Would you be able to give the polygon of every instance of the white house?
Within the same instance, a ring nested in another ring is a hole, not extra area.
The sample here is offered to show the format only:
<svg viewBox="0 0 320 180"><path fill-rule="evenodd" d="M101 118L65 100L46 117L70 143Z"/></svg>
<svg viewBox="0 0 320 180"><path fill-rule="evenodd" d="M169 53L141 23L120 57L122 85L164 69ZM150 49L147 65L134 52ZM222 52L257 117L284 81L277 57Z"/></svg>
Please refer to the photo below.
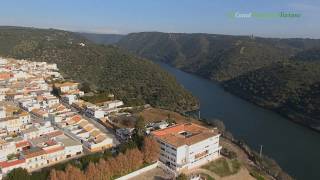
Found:
<svg viewBox="0 0 320 180"><path fill-rule="evenodd" d="M77 96L73 94L69 94L71 95L67 94L62 96L62 100L70 105L74 103L75 101L76 103L77 97Z"/></svg>
<svg viewBox="0 0 320 180"><path fill-rule="evenodd" d="M49 164L63 160L66 158L65 155L64 147L58 144L55 145L49 146L48 147L44 147L43 150L44 150L46 154L46 155L45 159L46 157L47 164Z"/></svg>
<svg viewBox="0 0 320 180"><path fill-rule="evenodd" d="M65 158L69 158L74 156L77 155L82 154L83 150L82 144L79 142L67 137L59 136L60 137L56 137L56 141L62 143L64 145L65 149L64 148L65 154Z"/></svg>
<svg viewBox="0 0 320 180"><path fill-rule="evenodd" d="M0 163L1 161L5 161L7 160L7 156L10 154L16 153L17 152L16 150L16 146L14 142L7 142L3 140L1 140L0 143Z"/></svg>
<svg viewBox="0 0 320 180"><path fill-rule="evenodd" d="M0 107L0 118L5 118L6 116L6 108L4 107Z"/></svg>
<svg viewBox="0 0 320 180"><path fill-rule="evenodd" d="M16 168L25 168L26 164L26 163L25 159L13 159L15 160L7 161L0 162L1 172L2 175L4 175L11 171L12 170Z"/></svg>
<svg viewBox="0 0 320 180"><path fill-rule="evenodd" d="M79 83L67 82L63 82L65 83L58 83L54 84L54 87L58 89L61 93L68 93L70 91L78 90L78 87Z"/></svg>
<svg viewBox="0 0 320 180"><path fill-rule="evenodd" d="M99 119L104 117L105 113L102 109L96 106L91 106L93 107L87 107L86 112L89 116L96 118L97 118Z"/></svg>
<svg viewBox="0 0 320 180"><path fill-rule="evenodd" d="M47 96L43 99L45 99L47 104L49 108L55 105L59 104L59 99L57 97L50 95L51 96Z"/></svg>
<svg viewBox="0 0 320 180"><path fill-rule="evenodd" d="M115 101L108 101L104 102L104 107L110 109L116 108L121 106L124 105L123 101L117 100L113 100Z"/></svg>
<svg viewBox="0 0 320 180"><path fill-rule="evenodd" d="M22 156L26 161L26 166L25 166L27 170L32 171L40 168L46 165L47 163L46 156L46 152L41 148L37 147L33 147L30 149L26 150L22 152Z"/></svg>
<svg viewBox="0 0 320 180"><path fill-rule="evenodd" d="M187 170L207 163L219 157L220 155L221 146L219 144L219 140L220 134L215 131L215 130L191 123L186 123L173 126L163 129L152 132L152 135L156 138L160 145L160 156L159 160L171 169L178 172L182 170Z"/></svg>

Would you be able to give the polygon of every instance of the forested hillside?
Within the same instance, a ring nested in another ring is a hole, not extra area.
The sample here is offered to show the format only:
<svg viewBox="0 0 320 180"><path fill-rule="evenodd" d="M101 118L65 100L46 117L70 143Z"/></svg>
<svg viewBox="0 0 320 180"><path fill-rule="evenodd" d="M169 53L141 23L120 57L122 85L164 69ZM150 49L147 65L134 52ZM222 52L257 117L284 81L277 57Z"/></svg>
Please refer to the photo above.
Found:
<svg viewBox="0 0 320 180"><path fill-rule="evenodd" d="M89 40L98 44L103 44L107 45L114 44L121 40L125 35L115 34L103 34L87 33L80 33L78 34L84 37Z"/></svg>
<svg viewBox="0 0 320 180"><path fill-rule="evenodd" d="M162 61L170 64L185 71L197 74L209 79L220 82L227 90L239 96L259 105L276 111L294 120L310 127L320 129L320 85L320 40L306 39L290 39L262 38L250 36L234 36L207 34L189 34L148 32L146 33L136 33L130 34L119 41L118 45L123 48L138 55L158 61Z"/></svg>
<svg viewBox="0 0 320 180"><path fill-rule="evenodd" d="M180 111L190 110L198 104L195 98L178 84L174 77L165 72L157 65L144 59L140 59L113 46L98 45L90 42L78 34L69 32L51 29L46 30L42 29L13 27L0 27L0 55L5 56L14 57L19 59L23 58L35 61L44 61L52 63L56 63L65 77L81 82L86 88L99 94L114 93L116 97L123 100L130 105L136 105L148 103L154 106L172 110Z"/></svg>
<svg viewBox="0 0 320 180"><path fill-rule="evenodd" d="M189 72L195 73L211 79L220 81L227 80L245 73L265 66L275 62L279 62L287 60L295 52L296 48L294 47L290 47L280 41L274 41L266 39L257 38L253 38L245 36L230 36L222 35L200 34L185 34L163 33L152 32L150 33L138 33L130 34L118 42L119 46L137 54L151 59L163 61Z"/></svg>
<svg viewBox="0 0 320 180"><path fill-rule="evenodd" d="M294 62L290 63L280 63L265 67L245 74L223 83L225 88L235 94L257 104L274 110L296 121L315 128L318 128L320 124L320 88L319 84L320 70L320 62L316 63Z"/></svg>

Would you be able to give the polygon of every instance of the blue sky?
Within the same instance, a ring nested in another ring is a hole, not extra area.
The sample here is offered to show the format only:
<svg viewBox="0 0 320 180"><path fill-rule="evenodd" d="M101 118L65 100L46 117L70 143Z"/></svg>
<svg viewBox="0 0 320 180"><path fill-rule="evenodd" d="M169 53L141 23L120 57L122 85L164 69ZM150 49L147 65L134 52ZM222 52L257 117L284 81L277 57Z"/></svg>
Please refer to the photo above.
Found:
<svg viewBox="0 0 320 180"><path fill-rule="evenodd" d="M303 37L320 38L320 1L316 0L224 0L29 0L25 1L17 0L7 0L1 2L0 11L0 25L6 25L27 26L47 28L55 28L76 31L102 33L115 33L124 34L132 32L151 31L199 33L231 34L236 35L248 35L253 34L258 36L275 37ZM300 18L273 18L267 19L245 18L231 18L226 15L231 12L248 13L252 12L261 13L270 13L289 12L302 14Z"/></svg>

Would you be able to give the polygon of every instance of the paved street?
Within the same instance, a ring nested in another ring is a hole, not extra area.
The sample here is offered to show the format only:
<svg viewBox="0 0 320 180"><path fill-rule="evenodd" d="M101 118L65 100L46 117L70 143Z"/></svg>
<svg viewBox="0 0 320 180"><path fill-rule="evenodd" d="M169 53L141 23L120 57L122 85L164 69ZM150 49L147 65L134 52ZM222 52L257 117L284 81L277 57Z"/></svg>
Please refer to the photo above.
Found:
<svg viewBox="0 0 320 180"><path fill-rule="evenodd" d="M120 143L115 136L114 131L114 130L110 128L103 125L96 120L96 119L89 117L84 113L80 112L76 109L70 105L66 103L62 102L60 102L68 108L72 110L74 112L76 112L82 115L83 118L87 120L94 125L102 132L106 134L106 135L110 137L114 140L114 144L117 145L121 144Z"/></svg>

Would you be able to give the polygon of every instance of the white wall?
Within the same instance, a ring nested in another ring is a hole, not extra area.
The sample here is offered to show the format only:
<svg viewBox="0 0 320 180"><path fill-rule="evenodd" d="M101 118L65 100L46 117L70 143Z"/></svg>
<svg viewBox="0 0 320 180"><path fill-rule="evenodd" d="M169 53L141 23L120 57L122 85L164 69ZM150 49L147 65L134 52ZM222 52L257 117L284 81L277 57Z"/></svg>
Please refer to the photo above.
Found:
<svg viewBox="0 0 320 180"><path fill-rule="evenodd" d="M126 175L116 179L117 180L127 180L134 177L139 175L143 173L151 170L156 168L158 166L158 162L157 162L153 164L138 170Z"/></svg>

